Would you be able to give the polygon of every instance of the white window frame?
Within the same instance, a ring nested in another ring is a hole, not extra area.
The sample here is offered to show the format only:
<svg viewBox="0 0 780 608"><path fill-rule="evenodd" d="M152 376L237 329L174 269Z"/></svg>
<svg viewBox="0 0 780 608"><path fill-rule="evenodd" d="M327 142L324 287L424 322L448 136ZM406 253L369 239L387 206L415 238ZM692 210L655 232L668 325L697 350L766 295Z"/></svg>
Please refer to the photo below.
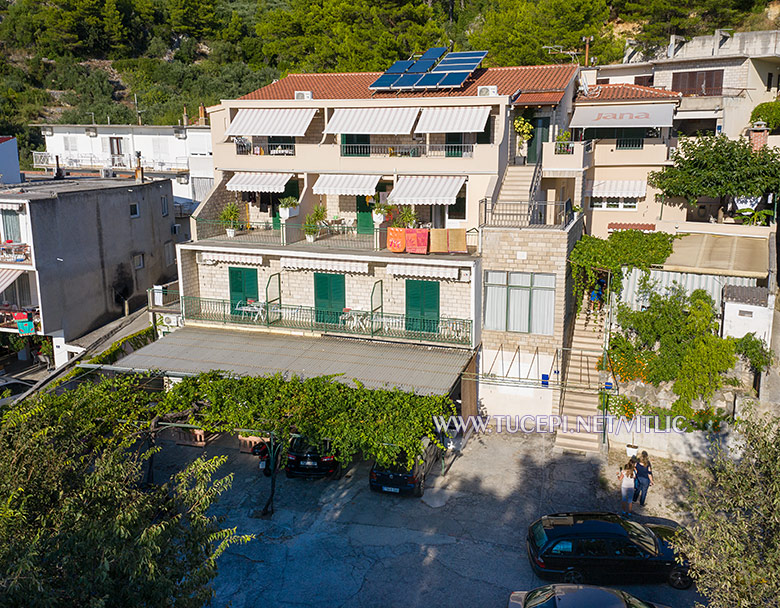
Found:
<svg viewBox="0 0 780 608"><path fill-rule="evenodd" d="M135 270L139 270L144 268L144 254L140 253L133 256L133 265Z"/></svg>
<svg viewBox="0 0 780 608"><path fill-rule="evenodd" d="M138 202L131 202L130 205L130 217L132 218L136 218L140 217L140 203ZM133 212L133 208L135 205L135 213Z"/></svg>
<svg viewBox="0 0 780 608"><path fill-rule="evenodd" d="M589 207L593 210L622 211L636 211L639 204L639 197L590 197L590 202Z"/></svg>
<svg viewBox="0 0 780 608"><path fill-rule="evenodd" d="M485 301L483 307L483 324L485 329L493 331L500 331L511 333L533 334L532 328L534 327L533 316L534 318L533 292L539 290L555 293L556 289L555 273L537 273L495 270L486 270L484 276L484 294ZM528 309L527 330L515 329L510 329L510 293L515 290L523 290L528 292ZM487 314L489 309L487 301L489 287L503 289L505 295L503 302L504 320L501 327L491 327ZM535 277L539 276L552 277L552 286L536 285ZM513 275L517 277L523 276L528 278L528 285L513 284L509 278ZM504 283L492 282L489 278L489 273L504 273ZM540 335L554 335L554 322L553 328L551 333L537 334Z"/></svg>
<svg viewBox="0 0 780 608"><path fill-rule="evenodd" d="M162 216L166 218L169 214L168 196L166 195L162 195L161 198L161 204Z"/></svg>

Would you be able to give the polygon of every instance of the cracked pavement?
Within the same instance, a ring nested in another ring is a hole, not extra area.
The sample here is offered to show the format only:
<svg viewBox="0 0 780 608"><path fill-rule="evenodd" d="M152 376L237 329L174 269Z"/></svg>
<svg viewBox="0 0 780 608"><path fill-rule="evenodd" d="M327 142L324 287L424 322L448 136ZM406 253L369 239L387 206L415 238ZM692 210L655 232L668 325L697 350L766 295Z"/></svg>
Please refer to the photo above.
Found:
<svg viewBox="0 0 780 608"><path fill-rule="evenodd" d="M531 589L546 583L534 575L528 563L524 541L528 525L544 513L571 510L615 510L618 504L606 504L597 484L600 459L554 454L549 435L483 435L472 439L444 477L440 473L428 479L423 499L372 493L368 486L369 462L354 464L340 481L288 479L282 474L278 475L274 515L268 520L251 517L265 503L271 483L257 468L257 457L239 453L236 437L222 436L204 449L209 456L229 455L221 474L234 473L233 485L213 511L225 518L224 525L257 536L257 540L228 550L219 560L219 572L214 582L213 606L237 608L309 606L335 608L462 606L503 607L512 591ZM677 591L664 584L618 586L642 599L677 608L692 607L699 597L693 590ZM167 476L204 451L161 440L162 451L155 459L156 475Z"/></svg>

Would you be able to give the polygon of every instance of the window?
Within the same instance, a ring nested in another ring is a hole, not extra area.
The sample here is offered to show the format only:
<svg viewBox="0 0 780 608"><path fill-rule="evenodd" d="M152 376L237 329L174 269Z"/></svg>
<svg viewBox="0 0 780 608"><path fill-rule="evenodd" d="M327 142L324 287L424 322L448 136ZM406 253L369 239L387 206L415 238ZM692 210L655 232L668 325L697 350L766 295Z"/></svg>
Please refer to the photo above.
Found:
<svg viewBox="0 0 780 608"><path fill-rule="evenodd" d="M672 81L672 91L680 92L685 96L718 96L722 95L724 70L710 70L708 71L702 71L680 72L673 74Z"/></svg>
<svg viewBox="0 0 780 608"><path fill-rule="evenodd" d="M169 241L164 244L164 257L166 266L172 266L175 262L175 251L173 241Z"/></svg>
<svg viewBox="0 0 780 608"><path fill-rule="evenodd" d="M476 144L490 144L492 139L492 118L493 117L489 116L483 131L477 134L476 139Z"/></svg>
<svg viewBox="0 0 780 608"><path fill-rule="evenodd" d="M140 205L137 203L130 203L130 217L132 218L136 218L140 216Z"/></svg>
<svg viewBox="0 0 780 608"><path fill-rule="evenodd" d="M19 307L26 307L32 305L29 275L23 272L7 289L0 294L0 300L3 303L15 304Z"/></svg>
<svg viewBox="0 0 780 608"><path fill-rule="evenodd" d="M485 328L500 331L552 335L554 330L555 276L551 274L543 274L496 271L485 271Z"/></svg>
<svg viewBox="0 0 780 608"><path fill-rule="evenodd" d="M168 199L167 195L163 195L161 198L161 206L162 216L165 217L169 215Z"/></svg>
<svg viewBox="0 0 780 608"><path fill-rule="evenodd" d="M653 75L645 75L641 76L635 76L634 80L634 84L636 85L652 87L653 85Z"/></svg>
<svg viewBox="0 0 780 608"><path fill-rule="evenodd" d="M370 134L344 134L342 137L342 146L341 155L349 157L365 157L370 156Z"/></svg>
<svg viewBox="0 0 780 608"><path fill-rule="evenodd" d="M573 544L571 540L561 540L553 546L550 550L550 554L555 555L569 555L573 553Z"/></svg>
<svg viewBox="0 0 780 608"><path fill-rule="evenodd" d="M597 78L596 83L596 85L606 85L610 84L610 82L609 78Z"/></svg>
<svg viewBox="0 0 780 608"><path fill-rule="evenodd" d="M448 218L452 220L466 220L466 198L464 193L462 193L457 196L455 204L448 206Z"/></svg>
<svg viewBox="0 0 780 608"><path fill-rule="evenodd" d="M140 269L144 268L144 255L142 254L137 254L133 256L133 264L135 269Z"/></svg>
<svg viewBox="0 0 780 608"><path fill-rule="evenodd" d="M636 210L638 199L631 197L591 197L590 204L591 209L629 210Z"/></svg>
<svg viewBox="0 0 780 608"><path fill-rule="evenodd" d="M766 91L770 93L773 85L773 73L769 72L767 75Z"/></svg>
<svg viewBox="0 0 780 608"><path fill-rule="evenodd" d="M5 209L0 211L0 216L2 219L2 237L4 241L21 242L21 234L19 213L15 211Z"/></svg>

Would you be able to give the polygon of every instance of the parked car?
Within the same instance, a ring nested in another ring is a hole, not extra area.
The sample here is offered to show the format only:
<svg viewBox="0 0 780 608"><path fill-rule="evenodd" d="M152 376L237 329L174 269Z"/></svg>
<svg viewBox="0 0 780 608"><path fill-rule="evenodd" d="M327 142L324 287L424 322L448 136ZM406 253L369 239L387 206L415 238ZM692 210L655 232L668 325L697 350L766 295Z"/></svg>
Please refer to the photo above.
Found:
<svg viewBox="0 0 780 608"><path fill-rule="evenodd" d="M5 376L0 377L0 405L10 404L22 394L32 388L33 384L28 382L11 377ZM4 394L8 391L8 395Z"/></svg>
<svg viewBox="0 0 780 608"><path fill-rule="evenodd" d="M527 542L528 557L533 569L540 577L556 579L575 584L610 578L623 580L632 579L643 580L665 578L672 587L682 589L690 587L692 583L686 563L680 564L676 561L676 555L668 541L678 528L656 524L642 524L614 513L562 513L547 515L531 524L528 531Z"/></svg>
<svg viewBox="0 0 780 608"><path fill-rule="evenodd" d="M508 606L510 608L563 608L569 606L576 606L576 608L669 608L662 605L648 602L641 600L624 591L602 587L562 584L554 584L541 587L528 592L515 592L511 594Z"/></svg>
<svg viewBox="0 0 780 608"><path fill-rule="evenodd" d="M317 445L315 445L303 436L294 436L291 441L287 456L285 471L288 478L297 477L313 478L330 476L335 479L339 479L344 469L333 453L329 440L324 440Z"/></svg>
<svg viewBox="0 0 780 608"><path fill-rule="evenodd" d="M372 491L401 494L402 493L411 493L420 498L424 493L425 487L425 480L435 464L441 459L442 451L440 447L427 436L421 440L421 451L417 460L411 469L406 466L406 454L401 453L398 458L398 464L387 467L381 467L374 463L370 473L369 483Z"/></svg>

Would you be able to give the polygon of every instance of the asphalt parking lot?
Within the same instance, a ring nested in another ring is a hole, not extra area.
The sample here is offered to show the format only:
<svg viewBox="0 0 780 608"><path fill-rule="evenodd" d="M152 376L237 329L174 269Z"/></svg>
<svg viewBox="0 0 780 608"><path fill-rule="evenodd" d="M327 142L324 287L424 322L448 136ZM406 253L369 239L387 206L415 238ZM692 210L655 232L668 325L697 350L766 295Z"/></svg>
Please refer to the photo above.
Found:
<svg viewBox="0 0 780 608"><path fill-rule="evenodd" d="M266 500L271 482L257 470L257 458L238 451L236 438L222 437L205 448L207 455L228 454L228 461L222 473L234 473L233 488L223 496L214 513L225 516L224 525L257 535L256 541L229 550L220 558L213 605L236 608L312 606L355 608L399 606L414 607L463 606L504 607L511 591L531 589L546 583L532 573L526 554L525 539L528 525L540 515L556 511L619 508L617 491L611 504L604 504L604 491L598 492L598 462L578 457L553 454L551 437L540 435L474 437L446 475L429 479L423 499L372 493L368 486L369 462L357 463L340 481L289 479L278 476L276 511L270 519L254 517ZM676 608L693 607L698 597L694 590L678 591L664 584L620 586L642 599ZM155 458L156 480L171 474L205 450L162 441L163 451Z"/></svg>

